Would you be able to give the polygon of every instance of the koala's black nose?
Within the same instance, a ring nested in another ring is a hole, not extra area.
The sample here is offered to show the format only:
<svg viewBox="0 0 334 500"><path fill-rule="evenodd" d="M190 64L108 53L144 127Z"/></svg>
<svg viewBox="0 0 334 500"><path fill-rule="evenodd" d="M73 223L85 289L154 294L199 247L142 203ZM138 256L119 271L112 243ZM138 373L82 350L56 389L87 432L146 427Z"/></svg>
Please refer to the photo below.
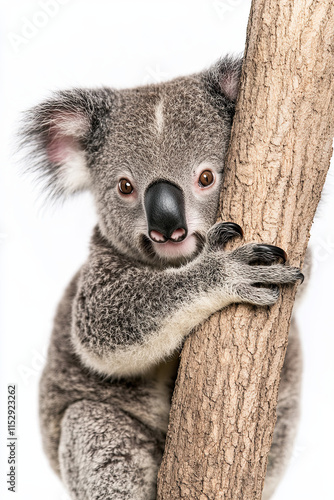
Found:
<svg viewBox="0 0 334 500"><path fill-rule="evenodd" d="M166 181L161 181L151 185L146 192L144 201L148 226L148 232L151 239L159 244L169 240L176 242L184 240L187 235L187 229L185 211L184 197L180 188Z"/></svg>

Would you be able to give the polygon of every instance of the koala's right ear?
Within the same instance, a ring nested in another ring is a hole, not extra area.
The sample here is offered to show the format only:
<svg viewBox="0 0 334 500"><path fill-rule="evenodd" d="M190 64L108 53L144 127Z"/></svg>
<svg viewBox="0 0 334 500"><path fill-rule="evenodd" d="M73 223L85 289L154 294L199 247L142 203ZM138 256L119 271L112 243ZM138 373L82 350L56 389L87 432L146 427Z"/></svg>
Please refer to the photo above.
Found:
<svg viewBox="0 0 334 500"><path fill-rule="evenodd" d="M45 177L51 194L56 196L70 194L90 187L90 170L87 161L87 154L88 148L97 148L103 137L103 125L105 118L110 112L114 99L114 92L109 89L88 90L82 89L75 89L68 91L56 92L52 98L26 112L23 126L20 135L22 139L21 144L28 147L29 155L32 160L32 169L38 171L41 177Z"/></svg>

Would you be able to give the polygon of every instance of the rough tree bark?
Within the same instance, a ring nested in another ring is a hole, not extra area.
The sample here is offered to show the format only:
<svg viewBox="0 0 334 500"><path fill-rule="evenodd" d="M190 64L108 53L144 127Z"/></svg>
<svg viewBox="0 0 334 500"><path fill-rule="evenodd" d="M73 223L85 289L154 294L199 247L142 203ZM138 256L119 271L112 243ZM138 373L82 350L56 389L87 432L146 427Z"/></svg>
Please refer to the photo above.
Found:
<svg viewBox="0 0 334 500"><path fill-rule="evenodd" d="M278 245L286 250L293 265L302 265L311 226L329 165L332 151L334 104L334 2L330 0L253 0L247 32L247 42L241 84L221 201L221 219L239 223L245 231L245 242L261 241ZM158 499L169 500L240 499L247 500L260 499L275 422L278 385L287 345L288 331L295 289L286 287L277 305L267 310L243 305L233 306L214 316L186 340L173 399L165 451L158 481Z"/></svg>

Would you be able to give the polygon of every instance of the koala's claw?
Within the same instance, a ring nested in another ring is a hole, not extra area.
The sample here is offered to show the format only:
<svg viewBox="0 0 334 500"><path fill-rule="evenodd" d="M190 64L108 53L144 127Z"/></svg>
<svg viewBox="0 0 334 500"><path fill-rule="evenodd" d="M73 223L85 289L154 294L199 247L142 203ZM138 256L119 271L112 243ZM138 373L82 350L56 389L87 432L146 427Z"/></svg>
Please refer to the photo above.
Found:
<svg viewBox="0 0 334 500"><path fill-rule="evenodd" d="M238 224L231 222L225 222L221 223L216 223L210 230L208 234L208 241L210 246L214 248L221 247L225 245L228 241L236 236L240 236L242 238L244 234L242 228Z"/></svg>
<svg viewBox="0 0 334 500"><path fill-rule="evenodd" d="M275 263L282 258L283 263L285 263L287 259L286 252L282 249L276 246L267 244L248 244L236 249L233 253L233 257L238 260L244 263L251 264L261 263L266 264L270 264Z"/></svg>
<svg viewBox="0 0 334 500"><path fill-rule="evenodd" d="M222 229L233 236L234 236L237 234L243 237L244 235L243 231L240 225L237 224L232 222L222 222L221 225Z"/></svg>
<svg viewBox="0 0 334 500"><path fill-rule="evenodd" d="M258 260L265 262L272 262L277 260L277 257L282 259L284 263L287 261L287 255L285 251L279 247L273 245L267 244L258 244L253 248L254 256L254 261Z"/></svg>

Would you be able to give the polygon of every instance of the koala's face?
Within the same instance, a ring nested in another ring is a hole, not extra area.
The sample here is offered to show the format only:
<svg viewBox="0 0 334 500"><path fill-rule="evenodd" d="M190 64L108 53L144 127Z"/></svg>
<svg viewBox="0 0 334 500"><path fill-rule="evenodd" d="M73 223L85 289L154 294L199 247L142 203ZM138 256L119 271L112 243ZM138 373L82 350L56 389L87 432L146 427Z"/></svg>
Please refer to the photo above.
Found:
<svg viewBox="0 0 334 500"><path fill-rule="evenodd" d="M198 81L186 78L166 84L120 92L116 95L116 103L108 118L105 140L101 148L93 155L91 167L92 177L92 189L97 205L101 228L104 235L124 252L130 251L145 260L176 263L192 257L200 250L207 230L215 222L225 155L230 133L230 118L220 116L203 91Z"/></svg>
<svg viewBox="0 0 334 500"><path fill-rule="evenodd" d="M226 73L226 61L209 72L160 84L120 91L105 89L98 91L71 91L33 110L34 127L28 129L28 139L33 138L43 159L43 167L49 176L54 189L69 192L88 187L95 198L101 231L104 236L121 252L141 261L155 265L178 265L191 259L201 251L207 230L215 222L226 153L230 134L234 100L237 88L240 65L231 62L230 72ZM40 121L39 130L37 120L39 116Z"/></svg>

